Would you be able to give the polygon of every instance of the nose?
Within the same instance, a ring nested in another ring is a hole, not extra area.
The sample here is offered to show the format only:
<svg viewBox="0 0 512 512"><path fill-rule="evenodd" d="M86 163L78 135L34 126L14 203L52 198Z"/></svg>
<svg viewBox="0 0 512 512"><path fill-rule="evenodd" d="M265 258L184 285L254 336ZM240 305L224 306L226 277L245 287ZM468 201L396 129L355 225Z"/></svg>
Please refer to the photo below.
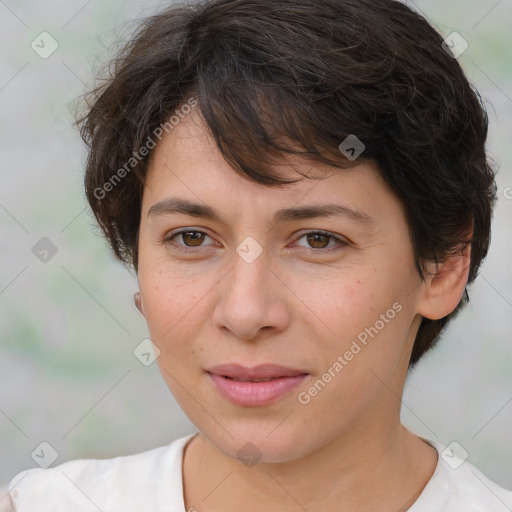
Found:
<svg viewBox="0 0 512 512"><path fill-rule="evenodd" d="M216 327L239 338L251 340L259 337L263 331L273 332L280 332L286 329L290 321L290 312L287 297L288 291L281 277L269 267L267 255L264 251L256 260L250 263L246 261L235 252L233 258L233 266L223 280L221 285L217 291L219 299L214 311L213 321Z"/></svg>

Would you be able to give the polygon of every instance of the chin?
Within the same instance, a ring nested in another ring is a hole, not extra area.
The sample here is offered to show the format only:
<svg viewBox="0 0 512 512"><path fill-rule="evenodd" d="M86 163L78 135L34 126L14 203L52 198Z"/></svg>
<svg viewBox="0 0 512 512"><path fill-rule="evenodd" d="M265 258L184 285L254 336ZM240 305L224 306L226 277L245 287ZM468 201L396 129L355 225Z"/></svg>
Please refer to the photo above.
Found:
<svg viewBox="0 0 512 512"><path fill-rule="evenodd" d="M256 463L282 463L292 461L306 455L310 451L304 442L303 433L288 426L281 425L277 429L274 421L271 426L252 425L242 424L237 426L225 425L226 431L219 427L213 431L201 430L202 435L206 438L220 451L227 457L238 460L249 466Z"/></svg>

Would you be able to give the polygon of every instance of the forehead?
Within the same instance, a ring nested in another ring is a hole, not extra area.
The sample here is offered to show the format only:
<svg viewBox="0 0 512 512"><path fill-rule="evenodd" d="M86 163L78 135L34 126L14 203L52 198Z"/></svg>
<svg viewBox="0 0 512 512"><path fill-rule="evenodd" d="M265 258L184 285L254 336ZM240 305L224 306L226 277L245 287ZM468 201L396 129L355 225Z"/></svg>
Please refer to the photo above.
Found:
<svg viewBox="0 0 512 512"><path fill-rule="evenodd" d="M236 172L224 158L210 134L200 114L195 110L165 135L152 152L144 191L143 214L147 213L154 203L170 197L188 198L196 203L214 204L239 211L248 209L250 203L255 211L268 211L284 205L316 203L341 203L355 210L372 210L379 204L384 205L386 199L391 202L398 200L381 177L375 164L365 161L349 169L338 169L306 159L298 155L283 155L271 172L287 179L301 179L296 184L271 186L254 182ZM368 211L368 216L374 216Z"/></svg>

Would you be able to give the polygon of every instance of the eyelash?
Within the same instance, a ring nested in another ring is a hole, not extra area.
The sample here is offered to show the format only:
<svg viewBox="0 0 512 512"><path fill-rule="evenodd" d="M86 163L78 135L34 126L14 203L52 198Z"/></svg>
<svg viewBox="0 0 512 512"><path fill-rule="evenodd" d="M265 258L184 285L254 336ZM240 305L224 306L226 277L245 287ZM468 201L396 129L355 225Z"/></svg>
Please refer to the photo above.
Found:
<svg viewBox="0 0 512 512"><path fill-rule="evenodd" d="M198 229L183 228L169 233L162 241L164 244L173 243L177 245L179 251L186 253L193 253L198 254L207 252L207 247L199 246L196 248L190 248L186 246L177 244L172 239L184 233L199 233L203 235L210 236L205 232ZM304 249L308 250L313 253L328 253L335 250L338 250L343 247L348 245L348 242L336 237L328 232L320 230L313 230L302 233L298 240L302 239L308 235L322 235L337 242L339 247L319 249L302 247Z"/></svg>

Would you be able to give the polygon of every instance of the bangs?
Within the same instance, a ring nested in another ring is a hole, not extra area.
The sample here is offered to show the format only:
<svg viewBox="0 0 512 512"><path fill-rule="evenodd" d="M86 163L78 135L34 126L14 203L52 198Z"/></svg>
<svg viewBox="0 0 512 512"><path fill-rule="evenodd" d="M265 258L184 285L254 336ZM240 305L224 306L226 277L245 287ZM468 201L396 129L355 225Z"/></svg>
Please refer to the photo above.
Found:
<svg viewBox="0 0 512 512"><path fill-rule="evenodd" d="M200 111L221 153L236 171L259 183L273 185L297 182L276 175L272 170L287 155L299 155L307 161L323 164L337 168L349 168L371 158L369 141L381 135L374 119L379 115L379 105L368 105L355 101L354 86L359 88L359 100L364 96L382 101L385 91L382 87L382 81L389 73L389 62L385 59L375 62L355 63L351 55L355 45L365 44L356 37L345 53L342 45L333 53L328 37L330 29L327 24L318 36L318 51L314 52L301 47L307 40L306 34L301 38L301 24L294 24L292 15L279 21L295 36L286 48L267 35L260 35L265 29L263 20L242 19L238 29L228 17L221 28L212 33L190 29L189 47L182 50L182 63L190 63L192 69L183 71L191 76L191 85L187 94L197 96ZM365 154L356 162L346 157L339 149L339 145L350 135L354 135L366 145ZM353 75L359 75L358 83L354 83Z"/></svg>

